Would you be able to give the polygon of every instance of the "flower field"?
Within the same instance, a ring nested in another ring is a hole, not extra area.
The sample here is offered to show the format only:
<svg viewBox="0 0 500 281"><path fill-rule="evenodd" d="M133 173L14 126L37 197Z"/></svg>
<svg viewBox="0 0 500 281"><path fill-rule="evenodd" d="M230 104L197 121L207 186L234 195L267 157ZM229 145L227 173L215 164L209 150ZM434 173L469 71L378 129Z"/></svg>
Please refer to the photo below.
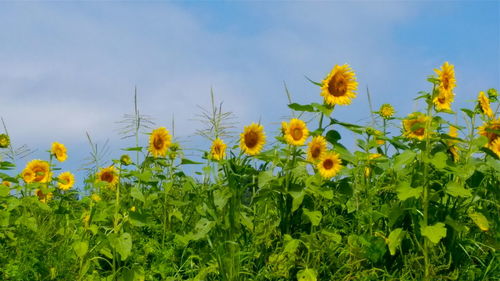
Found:
<svg viewBox="0 0 500 281"><path fill-rule="evenodd" d="M7 130L0 135L0 280L295 280L304 281L329 280L500 280L500 127L498 94L495 89L481 89L469 97L456 97L454 91L457 83L453 65L446 62L427 78L429 88L414 97L425 105L424 110L400 117L392 104L383 104L371 113L374 121L370 126L342 122L336 114L336 107L347 106L359 95L355 71L348 65L337 65L319 82L310 81L322 103L298 104L290 101L291 119L281 121L281 128L273 133L257 122L238 128L239 135L231 136L226 113L214 105L205 115L206 129L199 133L211 142L197 160L185 159L182 143L178 143L165 126L150 130L148 142L123 149L128 153L117 159L106 159L106 164L89 169L86 179L77 179L74 171L63 171L57 166L72 156L63 144L54 141L45 159L25 159L25 166L15 167L11 154L13 149ZM352 149L347 149L341 134L344 129L356 135ZM452 106L455 99L473 100L470 107L457 109ZM196 164L200 171L193 172L185 166ZM134 132L137 140L140 133L138 126Z"/></svg>

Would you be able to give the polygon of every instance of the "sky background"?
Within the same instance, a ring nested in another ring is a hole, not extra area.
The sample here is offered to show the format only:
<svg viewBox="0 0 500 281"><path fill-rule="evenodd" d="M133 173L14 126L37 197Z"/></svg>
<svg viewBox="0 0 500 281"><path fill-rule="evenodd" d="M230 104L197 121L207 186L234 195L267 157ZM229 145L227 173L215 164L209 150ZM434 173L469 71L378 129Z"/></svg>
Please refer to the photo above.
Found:
<svg viewBox="0 0 500 281"><path fill-rule="evenodd" d="M294 101L299 103L322 102L319 88L306 80L305 76L320 82L336 64L349 63L356 73L359 84L358 96L350 106L335 108L334 117L345 122L367 124L370 120L366 91L368 86L375 109L387 101L393 104L399 117L421 108L412 100L420 90L431 90L426 78L446 61L455 65L457 83L455 109L471 106L479 91L500 86L500 3L496 1L328 1L159 2L135 1L117 2L0 2L0 115L5 121L15 147L25 144L35 151L29 158L47 159L51 142L58 141L68 146L69 160L59 165L64 169L77 169L90 150L85 133L89 132L95 142L101 144L109 139L110 153L108 159L120 157L120 148L130 145L130 141L120 139L117 130L124 114L133 112L133 88L137 85L140 111L153 117L156 125L170 128L175 116L175 134L188 155L201 155L195 149L208 149L209 143L193 135L203 124L194 120L201 107L209 108L211 88L217 101L223 101L225 110L235 112L238 132L244 125L262 120L268 135L276 135L279 122L288 118L287 99L283 88L286 83ZM22 168L29 159L22 159L17 163ZM145 146L148 137L143 134L141 141Z"/></svg>

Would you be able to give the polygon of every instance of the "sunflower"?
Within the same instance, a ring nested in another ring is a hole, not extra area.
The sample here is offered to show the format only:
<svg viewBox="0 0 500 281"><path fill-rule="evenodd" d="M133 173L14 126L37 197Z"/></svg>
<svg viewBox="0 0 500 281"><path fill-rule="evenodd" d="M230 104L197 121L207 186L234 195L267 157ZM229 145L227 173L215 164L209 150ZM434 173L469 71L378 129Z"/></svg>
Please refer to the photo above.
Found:
<svg viewBox="0 0 500 281"><path fill-rule="evenodd" d="M6 134L0 134L0 148L7 148L10 144L10 139L8 135Z"/></svg>
<svg viewBox="0 0 500 281"><path fill-rule="evenodd" d="M458 148L455 144L459 141L451 139L450 139L448 141L447 139L448 150L451 154L454 161L454 162L458 162L459 161L459 157ZM450 126L448 135L453 138L457 138L458 136L458 132L456 127L452 126Z"/></svg>
<svg viewBox="0 0 500 281"><path fill-rule="evenodd" d="M322 136L317 136L312 139L312 140L308 145L307 156L307 160L311 162L319 161L323 155L326 151L327 147L327 143L325 138Z"/></svg>
<svg viewBox="0 0 500 281"><path fill-rule="evenodd" d="M340 158L338 153L333 152L325 152L318 163L317 162L317 167L321 176L326 179L332 178L333 177L339 172L342 167Z"/></svg>
<svg viewBox="0 0 500 281"><path fill-rule="evenodd" d="M497 139L493 141L489 146L489 147L500 159L500 138L495 138Z"/></svg>
<svg viewBox="0 0 500 281"><path fill-rule="evenodd" d="M96 176L96 181L100 182L104 182L108 183L111 187L114 187L118 182L118 174L114 166L108 166L110 167L102 168L100 170Z"/></svg>
<svg viewBox="0 0 500 281"><path fill-rule="evenodd" d="M352 99L356 97L356 92L358 83L356 82L355 73L351 69L349 65L345 64L341 66L335 65L334 67L327 77L323 80L321 88L321 96L323 96L325 101L328 105L349 105Z"/></svg>
<svg viewBox="0 0 500 281"><path fill-rule="evenodd" d="M384 104L380 107L379 112L379 114L382 118L387 119L388 119L394 116L395 111L392 105L388 104Z"/></svg>
<svg viewBox="0 0 500 281"><path fill-rule="evenodd" d="M57 142L53 142L51 148L51 154L55 156L58 161L63 162L67 159L67 151L66 147L62 144Z"/></svg>
<svg viewBox="0 0 500 281"><path fill-rule="evenodd" d="M101 198L98 194L94 193L91 195L91 200L95 201L96 202L102 201L101 200Z"/></svg>
<svg viewBox="0 0 500 281"><path fill-rule="evenodd" d="M244 132L240 134L240 147L245 154L251 155L255 155L259 153L262 149L265 142L265 135L263 130L263 126L255 123L251 123L253 124L244 127Z"/></svg>
<svg viewBox="0 0 500 281"><path fill-rule="evenodd" d="M454 93L453 95L453 90L456 86L456 81L455 77L454 66L446 62L442 65L441 69L436 69L434 70L438 76L439 81L438 90L438 91L440 95L449 94L451 101L453 101Z"/></svg>
<svg viewBox="0 0 500 281"><path fill-rule="evenodd" d="M162 157L166 156L167 151L171 144L171 135L170 135L168 130L164 127L160 127L152 131L152 132L149 139L149 152L155 157L157 157L162 156Z"/></svg>
<svg viewBox="0 0 500 281"><path fill-rule="evenodd" d="M305 122L296 118L293 118L288 125L285 132L285 139L289 144L297 146L304 145L305 142L309 135L309 130L308 130Z"/></svg>
<svg viewBox="0 0 500 281"><path fill-rule="evenodd" d="M480 107L482 113L489 117L489 118L493 118L494 116L494 114L490 106L490 102L489 98L485 95L483 91L481 91L478 96L479 107Z"/></svg>
<svg viewBox="0 0 500 281"><path fill-rule="evenodd" d="M26 166L21 175L24 181L27 183L37 182L42 183L47 183L51 178L51 174L49 164L48 162L41 160L31 160Z"/></svg>
<svg viewBox="0 0 500 281"><path fill-rule="evenodd" d="M437 111L450 110L451 110L451 104L453 101L453 94L450 92L440 92L433 100L434 105Z"/></svg>
<svg viewBox="0 0 500 281"><path fill-rule="evenodd" d="M58 188L62 190L68 190L72 188L75 182L75 180L74 175L70 172L62 172L58 177Z"/></svg>
<svg viewBox="0 0 500 281"><path fill-rule="evenodd" d="M287 131L288 123L284 121L282 121L281 124L281 132L284 137Z"/></svg>
<svg viewBox="0 0 500 281"><path fill-rule="evenodd" d="M36 189L35 192L36 196L38 197L40 202L45 203L46 203L52 199L53 197L53 193L51 192L46 193L46 194L40 189Z"/></svg>
<svg viewBox="0 0 500 281"><path fill-rule="evenodd" d="M427 121L428 121L430 117L418 112L409 114L407 118L403 120L404 135L408 138L414 138L419 140L423 140L427 134L425 131L425 125Z"/></svg>
<svg viewBox="0 0 500 281"><path fill-rule="evenodd" d="M492 147L493 142L500 138L500 119L498 118L493 120L492 120L483 124L483 125L479 127L479 134L488 138L488 142L485 146L491 149Z"/></svg>
<svg viewBox="0 0 500 281"><path fill-rule="evenodd" d="M211 155L212 159L216 160L220 160L224 158L226 155L226 148L227 146L221 139L217 138L213 141L211 148Z"/></svg>

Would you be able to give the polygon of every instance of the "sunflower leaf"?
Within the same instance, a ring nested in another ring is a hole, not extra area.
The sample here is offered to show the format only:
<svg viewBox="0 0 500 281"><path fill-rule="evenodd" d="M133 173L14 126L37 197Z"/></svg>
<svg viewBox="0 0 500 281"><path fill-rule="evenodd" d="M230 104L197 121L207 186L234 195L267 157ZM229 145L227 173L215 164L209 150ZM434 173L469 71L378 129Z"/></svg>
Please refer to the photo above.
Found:
<svg viewBox="0 0 500 281"><path fill-rule="evenodd" d="M296 103L292 103L288 105L288 107L295 111L316 112L315 108L311 105L310 104L304 105L303 105Z"/></svg>
<svg viewBox="0 0 500 281"><path fill-rule="evenodd" d="M447 230L444 223L440 222L434 225L430 226L424 226L421 228L421 232L423 236L427 237L432 243L437 244L442 238L446 237L447 231Z"/></svg>

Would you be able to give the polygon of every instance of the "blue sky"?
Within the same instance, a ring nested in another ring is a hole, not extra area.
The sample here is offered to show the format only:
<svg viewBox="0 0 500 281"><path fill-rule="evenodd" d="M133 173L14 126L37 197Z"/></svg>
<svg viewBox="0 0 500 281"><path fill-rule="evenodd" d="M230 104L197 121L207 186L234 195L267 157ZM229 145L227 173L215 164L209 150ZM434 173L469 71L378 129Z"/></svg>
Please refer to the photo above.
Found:
<svg viewBox="0 0 500 281"><path fill-rule="evenodd" d="M327 1L159 2L115 2L0 2L0 115L6 120L13 142L18 145L25 144L37 151L31 157L47 158L45 152L53 141L66 143L71 158L61 166L69 169L77 166L89 151L85 136L86 130L100 143L109 138L114 158L120 154L119 148L129 145L118 137L116 123L124 113L131 113L134 86L138 86L140 110L154 117L157 125L169 127L175 115L176 135L190 154L203 143L192 135L201 124L193 120L199 111L197 105L208 107L210 88L214 89L217 100L224 101L225 109L235 112L239 127L260 119L272 136L279 122L288 116L283 85L285 81L296 103L321 102L318 87L307 82L304 76L320 82L335 64L349 63L356 72L359 84L359 93L352 105L335 109L334 117L343 121L365 124L370 121L365 88L369 87L374 107L390 101L401 117L420 107L412 100L420 90L430 90L426 78L446 60L455 65L457 81L455 109L466 106L479 92L500 85L500 4L495 1Z"/></svg>

